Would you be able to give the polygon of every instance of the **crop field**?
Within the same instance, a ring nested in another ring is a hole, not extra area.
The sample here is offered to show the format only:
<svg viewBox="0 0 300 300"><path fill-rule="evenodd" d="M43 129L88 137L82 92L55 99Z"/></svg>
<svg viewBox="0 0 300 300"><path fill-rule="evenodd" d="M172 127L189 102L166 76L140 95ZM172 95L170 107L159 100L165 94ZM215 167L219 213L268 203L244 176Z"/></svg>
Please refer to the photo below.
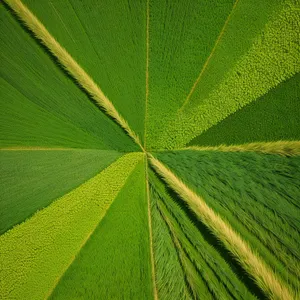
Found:
<svg viewBox="0 0 300 300"><path fill-rule="evenodd" d="M267 94L252 102L237 112L231 115L195 138L188 144L189 146L202 145L212 145L214 146L222 144L230 145L248 143L252 141L259 141L263 142L281 140L300 140L300 131L297 124L300 124L300 104L299 100L300 96L300 75L299 73L276 87Z"/></svg>
<svg viewBox="0 0 300 300"><path fill-rule="evenodd" d="M295 300L300 298L300 45L300 6L298 0L198 0L100 0L39 1L35 0L3 0L0 4L0 252L0 299L29 300L51 299L206 300L254 299Z"/></svg>
<svg viewBox="0 0 300 300"><path fill-rule="evenodd" d="M145 188L144 166L143 162L139 162L112 204L111 207L72 265L64 275L52 294L52 298L57 299L95 298L116 299L126 298L143 299L150 299L153 297L152 293L151 274L149 250L149 233L147 225L147 212ZM131 277L132 282L128 283L126 279ZM116 286L118 289L111 289L110 286Z"/></svg>
<svg viewBox="0 0 300 300"><path fill-rule="evenodd" d="M13 151L5 150L1 152L1 175L0 188L2 192L0 220L0 232L3 233L13 226L23 221L37 211L48 205L57 198L72 190L98 173L122 155L121 153L111 151L83 150L62 150L52 151L48 150L24 151Z"/></svg>

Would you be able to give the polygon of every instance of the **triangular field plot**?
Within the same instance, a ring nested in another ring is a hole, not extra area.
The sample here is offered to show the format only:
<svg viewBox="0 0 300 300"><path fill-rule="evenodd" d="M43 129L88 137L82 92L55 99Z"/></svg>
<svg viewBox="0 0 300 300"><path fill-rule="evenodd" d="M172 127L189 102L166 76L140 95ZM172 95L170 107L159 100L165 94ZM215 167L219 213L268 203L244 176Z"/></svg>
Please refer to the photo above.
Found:
<svg viewBox="0 0 300 300"><path fill-rule="evenodd" d="M297 0L225 0L219 1L97 0L4 0L0 5L0 86L1 90L0 111L0 298L25 300L64 299L186 300L191 299L262 299L293 300L299 298L300 284L299 236L300 232L300 143L299 136L300 8Z"/></svg>
<svg viewBox="0 0 300 300"><path fill-rule="evenodd" d="M297 124L300 124L300 84L300 75L299 73L286 81L280 84L263 96L252 102L209 129L191 141L187 146L216 146L222 144L231 145L235 145L254 142L262 142L278 140L299 140L300 132L297 127Z"/></svg>

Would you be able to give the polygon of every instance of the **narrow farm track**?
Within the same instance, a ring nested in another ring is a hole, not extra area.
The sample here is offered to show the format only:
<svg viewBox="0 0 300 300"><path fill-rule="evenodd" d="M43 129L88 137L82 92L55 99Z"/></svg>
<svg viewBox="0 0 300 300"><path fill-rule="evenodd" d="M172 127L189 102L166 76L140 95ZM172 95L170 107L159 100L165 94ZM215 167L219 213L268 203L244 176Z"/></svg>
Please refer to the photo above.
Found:
<svg viewBox="0 0 300 300"><path fill-rule="evenodd" d="M207 205L203 199L202 199L192 191L166 167L158 160L151 156L150 157L150 162L155 169L163 178L188 204L202 222L214 233L216 237L222 241L226 248L230 251L263 291L272 299L295 299L294 292L279 279L269 266L268 267L259 256L255 254L248 244L218 215L209 207Z"/></svg>
<svg viewBox="0 0 300 300"><path fill-rule="evenodd" d="M200 81L203 75L206 70L207 66L209 65L210 61L214 54L224 33L229 22L232 16L237 5L239 0L236 0L229 15L228 16L223 26L211 52L208 57L203 66L200 72L198 77L194 83L187 97L178 111L178 113L182 111L189 102L191 97Z"/></svg>
<svg viewBox="0 0 300 300"><path fill-rule="evenodd" d="M55 39L48 31L45 27L29 9L19 0L4 0L33 33L49 50L59 61L67 72L77 81L79 85L83 87L88 93L106 113L114 119L143 150L143 147L138 136L129 126L127 122L120 114L108 98L104 94L102 91L94 81L72 57Z"/></svg>

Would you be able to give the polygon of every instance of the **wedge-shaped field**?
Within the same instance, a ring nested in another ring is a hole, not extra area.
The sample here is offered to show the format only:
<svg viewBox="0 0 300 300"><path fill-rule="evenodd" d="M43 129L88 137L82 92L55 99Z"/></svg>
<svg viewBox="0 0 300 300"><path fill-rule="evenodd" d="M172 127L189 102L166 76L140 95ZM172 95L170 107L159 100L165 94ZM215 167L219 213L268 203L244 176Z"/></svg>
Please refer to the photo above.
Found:
<svg viewBox="0 0 300 300"><path fill-rule="evenodd" d="M108 211L75 260L61 279L53 293L50 299L90 299L94 298L99 299L153 299L153 294L151 276L151 270L148 222L146 192L144 172L145 168L142 160L129 177Z"/></svg>
<svg viewBox="0 0 300 300"><path fill-rule="evenodd" d="M298 198L300 180L299 157L283 157L276 155L267 155L255 153L237 153L227 152L186 150L178 152L168 152L157 154L158 158L169 167L194 191L202 197L209 206L223 218L263 257L265 261L273 267L276 273L297 290L299 286L299 245L300 217Z"/></svg>
<svg viewBox="0 0 300 300"><path fill-rule="evenodd" d="M0 295L5 299L42 299L50 295L62 276L91 235L107 211L112 202L126 182L127 178L142 158L141 154L127 154L100 173L79 187L53 202L50 206L36 213L33 217L4 234L0 238L1 260L1 278Z"/></svg>
<svg viewBox="0 0 300 300"><path fill-rule="evenodd" d="M2 192L1 202L0 225L0 233L4 232L13 226L23 221L37 211L44 208L57 198L65 194L75 188L95 175L122 155L121 153L111 151L91 150L5 150L0 151L1 161L1 175L0 188Z"/></svg>
<svg viewBox="0 0 300 300"><path fill-rule="evenodd" d="M189 299L193 298L218 299L228 299L232 298L239 299L255 299L255 293L262 294L253 287L253 283L243 276L241 270L211 234L195 217L183 204L181 199L173 192L165 187L162 181L157 178L154 173L151 173L151 196L152 202L154 250L155 256L157 275L157 283L160 299ZM250 294L248 287L252 287L254 294ZM164 231L160 228L166 228Z"/></svg>
<svg viewBox="0 0 300 300"><path fill-rule="evenodd" d="M1 77L1 104L0 108L1 114L0 130L1 136L0 147L23 146L63 147L82 148L115 149L123 151L133 151L137 148L115 123L105 116L72 81L51 58L28 32L20 24L2 4L0 8L1 22L1 51L0 55L1 63L0 71Z"/></svg>
<svg viewBox="0 0 300 300"><path fill-rule="evenodd" d="M281 140L300 140L300 130L297 128L300 123L300 72L291 78L277 86L265 95L252 102L209 129L202 134L192 140L188 145L193 146L199 145L203 146L207 145L212 146L216 146L222 144L240 144L254 142L261 142Z"/></svg>

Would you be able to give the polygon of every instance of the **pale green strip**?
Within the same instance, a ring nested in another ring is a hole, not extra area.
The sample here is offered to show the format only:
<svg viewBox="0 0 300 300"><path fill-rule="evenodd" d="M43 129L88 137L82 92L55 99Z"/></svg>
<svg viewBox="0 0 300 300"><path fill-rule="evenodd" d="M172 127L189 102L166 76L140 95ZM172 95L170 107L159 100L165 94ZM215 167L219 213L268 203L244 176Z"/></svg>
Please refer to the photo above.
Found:
<svg viewBox="0 0 300 300"><path fill-rule="evenodd" d="M79 251L105 214L111 203L125 183L128 176L143 157L143 153L131 153L124 156L96 176L69 193L54 202L46 208L38 212L29 220L15 227L0 237L0 299L43 299L49 294L60 278L72 262Z"/></svg>
<svg viewBox="0 0 300 300"><path fill-rule="evenodd" d="M193 99L191 98L190 103L172 122L168 124L167 128L161 135L157 141L156 149L174 149L182 147L195 137L247 104L257 99L282 82L300 71L300 46L299 42L300 26L300 10L295 0L288 0L276 19L267 24L262 34L254 43L252 47L248 52L227 75L223 82L207 99L202 102L200 106L196 107L192 105Z"/></svg>

